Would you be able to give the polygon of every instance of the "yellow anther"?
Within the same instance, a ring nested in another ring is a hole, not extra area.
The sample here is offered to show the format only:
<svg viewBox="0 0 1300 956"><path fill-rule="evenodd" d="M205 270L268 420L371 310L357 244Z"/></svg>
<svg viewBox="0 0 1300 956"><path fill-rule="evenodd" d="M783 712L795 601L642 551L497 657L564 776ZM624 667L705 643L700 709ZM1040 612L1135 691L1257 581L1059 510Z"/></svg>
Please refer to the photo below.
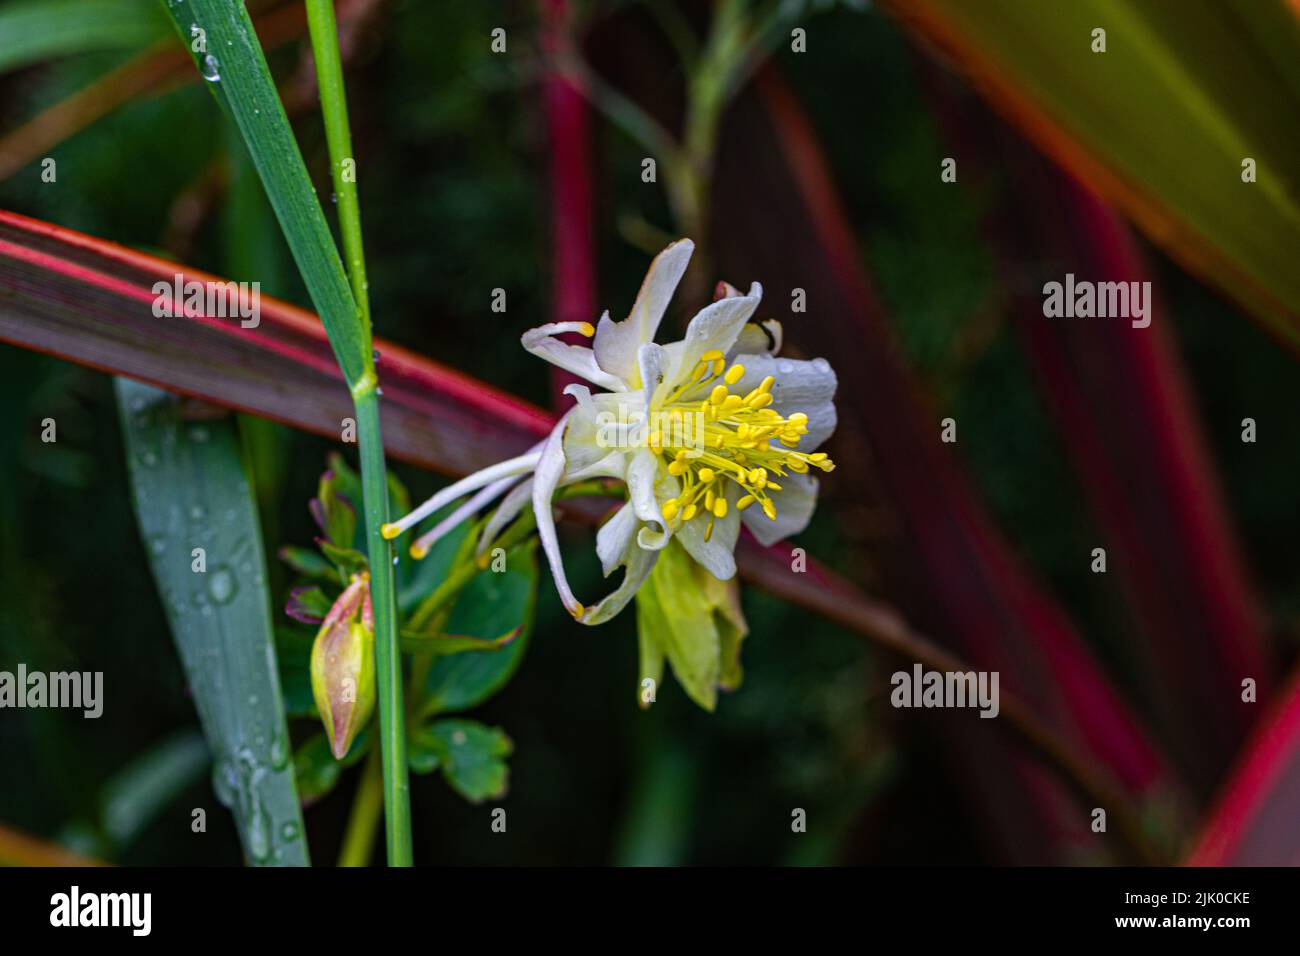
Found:
<svg viewBox="0 0 1300 956"><path fill-rule="evenodd" d="M583 322L578 329L579 333L586 337L590 337L594 336L596 330L594 325L589 322Z"/></svg>
<svg viewBox="0 0 1300 956"><path fill-rule="evenodd" d="M675 456L675 461L680 462L686 460L689 452L685 449L680 449ZM825 458L824 452L820 457Z"/></svg>
<svg viewBox="0 0 1300 956"><path fill-rule="evenodd" d="M724 353L716 348L705 352L700 357L700 362L710 363L716 360L724 358Z"/></svg>
<svg viewBox="0 0 1300 956"><path fill-rule="evenodd" d="M728 509L728 501L723 497L719 496L715 502L712 511L717 518L722 518L726 516Z"/></svg>
<svg viewBox="0 0 1300 956"><path fill-rule="evenodd" d="M677 499L671 499L662 505L662 515L666 521L672 521L678 512L680 506Z"/></svg>
<svg viewBox="0 0 1300 956"><path fill-rule="evenodd" d="M793 424L806 425L808 417L804 412L795 412L788 417L788 421Z"/></svg>
<svg viewBox="0 0 1300 956"><path fill-rule="evenodd" d="M702 468L699 472L700 481L706 483L712 481L715 476L715 472L709 468Z"/></svg>
<svg viewBox="0 0 1300 956"><path fill-rule="evenodd" d="M809 460L812 462L821 462L827 460L828 456L827 454L823 452L814 453L809 456Z"/></svg>
<svg viewBox="0 0 1300 956"><path fill-rule="evenodd" d="M381 531L382 537L386 540L391 540L397 537L402 533L403 529L395 523L387 523L382 526Z"/></svg>
<svg viewBox="0 0 1300 956"><path fill-rule="evenodd" d="M708 399L712 405L721 405L728 398L728 391L726 385L720 384L713 388Z"/></svg>
<svg viewBox="0 0 1300 956"><path fill-rule="evenodd" d="M752 495L744 495L737 503L737 507L738 511L743 511L754 503L757 499Z"/></svg>
<svg viewBox="0 0 1300 956"><path fill-rule="evenodd" d="M725 367L725 359L720 357L712 361L712 374L716 376L722 374Z"/></svg>
<svg viewBox="0 0 1300 956"><path fill-rule="evenodd" d="M715 493L711 488L705 492L705 509L712 511L717 497Z"/></svg>
<svg viewBox="0 0 1300 956"><path fill-rule="evenodd" d="M683 521L689 521L694 518L698 511L697 505L693 503L686 506L682 513L682 517Z"/></svg>
<svg viewBox="0 0 1300 956"><path fill-rule="evenodd" d="M725 373L724 380L728 385L734 385L745 375L745 369L743 365L739 364L735 364Z"/></svg>
<svg viewBox="0 0 1300 956"><path fill-rule="evenodd" d="M712 518L710 518L704 533L703 537L706 542L710 541L714 526L714 522Z"/></svg>
<svg viewBox="0 0 1300 956"><path fill-rule="evenodd" d="M774 377L769 375L764 378L758 387L759 391L766 393L770 392L775 382Z"/></svg>
<svg viewBox="0 0 1300 956"><path fill-rule="evenodd" d="M770 520L775 520L776 516L776 509L774 504L769 500L763 502L762 506L765 516Z"/></svg>
<svg viewBox="0 0 1300 956"><path fill-rule="evenodd" d="M760 392L751 398L746 399L746 404L755 409L761 409L771 404L774 400L773 396L767 392Z"/></svg>
<svg viewBox="0 0 1300 956"><path fill-rule="evenodd" d="M410 556L415 560L421 560L428 555L428 548L422 548L417 545L412 545L409 551Z"/></svg>
<svg viewBox="0 0 1300 956"><path fill-rule="evenodd" d="M787 464L791 471L801 474L808 472L808 464L799 459L791 458Z"/></svg>
<svg viewBox="0 0 1300 956"><path fill-rule="evenodd" d="M689 467L683 462L678 460L669 464L667 469L669 474L675 477L679 477L687 471Z"/></svg>

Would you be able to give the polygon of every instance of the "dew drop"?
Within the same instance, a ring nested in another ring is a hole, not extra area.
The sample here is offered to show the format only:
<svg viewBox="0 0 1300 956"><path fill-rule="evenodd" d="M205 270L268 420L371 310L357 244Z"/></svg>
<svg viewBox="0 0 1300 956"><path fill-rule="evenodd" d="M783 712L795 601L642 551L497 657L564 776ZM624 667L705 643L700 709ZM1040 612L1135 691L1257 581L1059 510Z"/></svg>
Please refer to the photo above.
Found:
<svg viewBox="0 0 1300 956"><path fill-rule="evenodd" d="M233 598L237 590L235 578L228 568L223 566L216 569L209 575L208 590L212 600L218 604L228 604Z"/></svg>
<svg viewBox="0 0 1300 956"><path fill-rule="evenodd" d="M217 59L209 53L203 57L200 69L203 76L208 82L219 82L221 78Z"/></svg>

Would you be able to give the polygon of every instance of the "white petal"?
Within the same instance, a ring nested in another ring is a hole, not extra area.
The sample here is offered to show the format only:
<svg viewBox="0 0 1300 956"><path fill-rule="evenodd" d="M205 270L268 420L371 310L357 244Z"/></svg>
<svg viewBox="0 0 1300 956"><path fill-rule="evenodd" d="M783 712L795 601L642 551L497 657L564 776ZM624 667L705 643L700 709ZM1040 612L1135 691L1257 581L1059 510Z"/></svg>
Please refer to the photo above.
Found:
<svg viewBox="0 0 1300 956"><path fill-rule="evenodd" d="M532 499L540 543L548 560L557 591L564 605L575 617L579 615L581 606L573 594L566 577L555 525L552 503L553 496L564 474L565 460L563 449L563 437L568 417L567 413L555 427L543 446L533 479Z"/></svg>
<svg viewBox="0 0 1300 956"><path fill-rule="evenodd" d="M476 550L476 556L481 557L491 546L497 537L523 510L531 500L533 480L531 476L509 492L486 523Z"/></svg>
<svg viewBox="0 0 1300 956"><path fill-rule="evenodd" d="M729 504L727 515L720 519L715 518L713 530L708 541L703 540L709 519L704 515L682 523L675 536L694 559L719 580L728 580L734 576L736 571L734 552L738 537L741 517L735 505L739 497L739 490L734 483L729 482L725 493Z"/></svg>
<svg viewBox="0 0 1300 956"><path fill-rule="evenodd" d="M580 620L585 624L594 625L603 623L618 614L629 602L649 576L658 557L658 551L643 549L634 545L628 550L628 560L624 578L617 589L588 610Z"/></svg>
<svg viewBox="0 0 1300 956"><path fill-rule="evenodd" d="M643 411L649 425L649 416L659 391L663 385L666 371L667 355L665 348L652 342L641 345L638 351L638 364L642 391L644 396Z"/></svg>
<svg viewBox="0 0 1300 956"><path fill-rule="evenodd" d="M691 321L683 341L666 345L670 358L667 379L670 383L679 384L691 373L703 353L716 349L725 355L733 346L745 324L756 310L762 295L761 284L754 282L748 295L721 299L702 309Z"/></svg>
<svg viewBox="0 0 1300 956"><path fill-rule="evenodd" d="M487 486L481 490L447 517L417 539L412 546L412 550L427 551L440 539L477 513L502 494L519 480L518 476L509 476Z"/></svg>
<svg viewBox="0 0 1300 956"><path fill-rule="evenodd" d="M671 537L656 494L658 475L659 458L647 449L642 448L635 453L628 466L626 479L629 491L629 498L637 516L646 525L639 530L637 538L640 547L649 550L658 550L663 548Z"/></svg>
<svg viewBox="0 0 1300 956"><path fill-rule="evenodd" d="M628 388L640 387L637 353L640 346L653 340L668 304L689 263L694 247L692 240L684 239L673 243L661 252L651 264L628 318L622 322L613 322L606 313L599 322L593 345L596 360L602 370L623 380Z"/></svg>
<svg viewBox="0 0 1300 956"><path fill-rule="evenodd" d="M808 433L801 439L798 450L802 452L812 452L834 432L838 418L833 402L837 386L835 371L825 359L799 360L761 355L738 355L735 360L745 367L745 374L730 390L743 395L757 386L768 375L774 378L772 408L784 416L800 411L808 416Z"/></svg>
<svg viewBox="0 0 1300 956"><path fill-rule="evenodd" d="M560 333L577 331L587 323L563 322L546 324L525 332L521 338L522 345L528 351L603 388L621 391L624 387L621 379L605 372L597 364L593 351L590 347L569 344L553 337Z"/></svg>
<svg viewBox="0 0 1300 956"><path fill-rule="evenodd" d="M602 573L607 577L625 560L628 549L632 545L640 522L632 505L624 503L613 516L600 527L597 533L597 553L601 561Z"/></svg>
<svg viewBox="0 0 1300 956"><path fill-rule="evenodd" d="M491 484L505 477L523 474L533 470L538 464L540 452L532 451L524 455L498 463L466 477L440 490L414 510L392 525L403 530L410 528L426 517L469 492Z"/></svg>
<svg viewBox="0 0 1300 956"><path fill-rule="evenodd" d="M808 475L789 474L778 479L782 490L770 493L777 512L776 520L768 519L758 504L754 504L742 513L742 520L762 545L769 546L783 539L799 533L807 526L815 508L818 489L818 480Z"/></svg>
<svg viewBox="0 0 1300 956"><path fill-rule="evenodd" d="M567 481L602 476L622 478L625 470L624 458L631 444L625 433L633 426L627 420L631 412L640 413L641 397L639 392L605 392L580 398L578 406L569 412L569 422L564 439ZM582 386L569 386L574 390Z"/></svg>

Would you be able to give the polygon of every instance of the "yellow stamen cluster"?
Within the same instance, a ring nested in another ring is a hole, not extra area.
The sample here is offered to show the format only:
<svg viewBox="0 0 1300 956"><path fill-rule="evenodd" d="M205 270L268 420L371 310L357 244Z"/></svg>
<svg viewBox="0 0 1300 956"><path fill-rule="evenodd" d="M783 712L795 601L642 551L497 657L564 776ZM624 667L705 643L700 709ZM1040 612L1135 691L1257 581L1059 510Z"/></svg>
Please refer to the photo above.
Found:
<svg viewBox="0 0 1300 956"><path fill-rule="evenodd" d="M650 449L667 459L667 472L681 481L680 495L662 504L662 514L668 522L680 517L683 522L707 516L706 541L711 536L715 520L727 515L726 482L733 482L744 492L735 505L741 512L757 503L767 518L775 521L777 510L769 492L782 490L774 480L790 473L805 474L813 467L829 473L835 466L825 453L808 454L796 451L802 437L808 432L808 416L800 411L785 417L771 408L774 379L768 375L757 387L743 395L729 391L746 375L740 363L727 368L723 354L716 350L704 353L688 380L665 404L670 422L699 412L704 422L703 449L674 445L658 432L650 434ZM681 401L682 396L719 379L703 400Z"/></svg>

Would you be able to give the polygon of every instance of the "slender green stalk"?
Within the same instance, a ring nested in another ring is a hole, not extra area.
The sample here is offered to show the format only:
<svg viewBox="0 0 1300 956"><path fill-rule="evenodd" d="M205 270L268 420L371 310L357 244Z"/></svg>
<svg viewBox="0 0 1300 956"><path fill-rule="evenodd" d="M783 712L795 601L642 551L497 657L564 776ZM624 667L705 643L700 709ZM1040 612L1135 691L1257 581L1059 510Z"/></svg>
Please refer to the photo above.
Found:
<svg viewBox="0 0 1300 956"><path fill-rule="evenodd" d="M402 663L398 641L397 616L393 568L394 550L391 542L384 538L381 529L388 520L388 491L376 388L373 378L354 391L360 453L375 630L376 677L378 695L388 861L391 866L409 866L412 862L410 810L402 679Z"/></svg>
<svg viewBox="0 0 1300 956"><path fill-rule="evenodd" d="M377 383L370 347L371 328L355 171L332 0L307 0L306 4L348 276L363 321L366 344L366 371L352 387L357 423L375 628L375 648L388 863L393 866L411 866L412 850L401 657L398 636L392 545L380 531L388 519L388 487L380 424Z"/></svg>
<svg viewBox="0 0 1300 956"><path fill-rule="evenodd" d="M305 0L330 160L347 272L368 332L371 322L357 191L355 159L352 148L333 0Z"/></svg>
<svg viewBox="0 0 1300 956"><path fill-rule="evenodd" d="M369 864L378 823L383 810L383 794L380 751L372 749L363 767L346 828L344 838L337 865L341 867L364 867Z"/></svg>

